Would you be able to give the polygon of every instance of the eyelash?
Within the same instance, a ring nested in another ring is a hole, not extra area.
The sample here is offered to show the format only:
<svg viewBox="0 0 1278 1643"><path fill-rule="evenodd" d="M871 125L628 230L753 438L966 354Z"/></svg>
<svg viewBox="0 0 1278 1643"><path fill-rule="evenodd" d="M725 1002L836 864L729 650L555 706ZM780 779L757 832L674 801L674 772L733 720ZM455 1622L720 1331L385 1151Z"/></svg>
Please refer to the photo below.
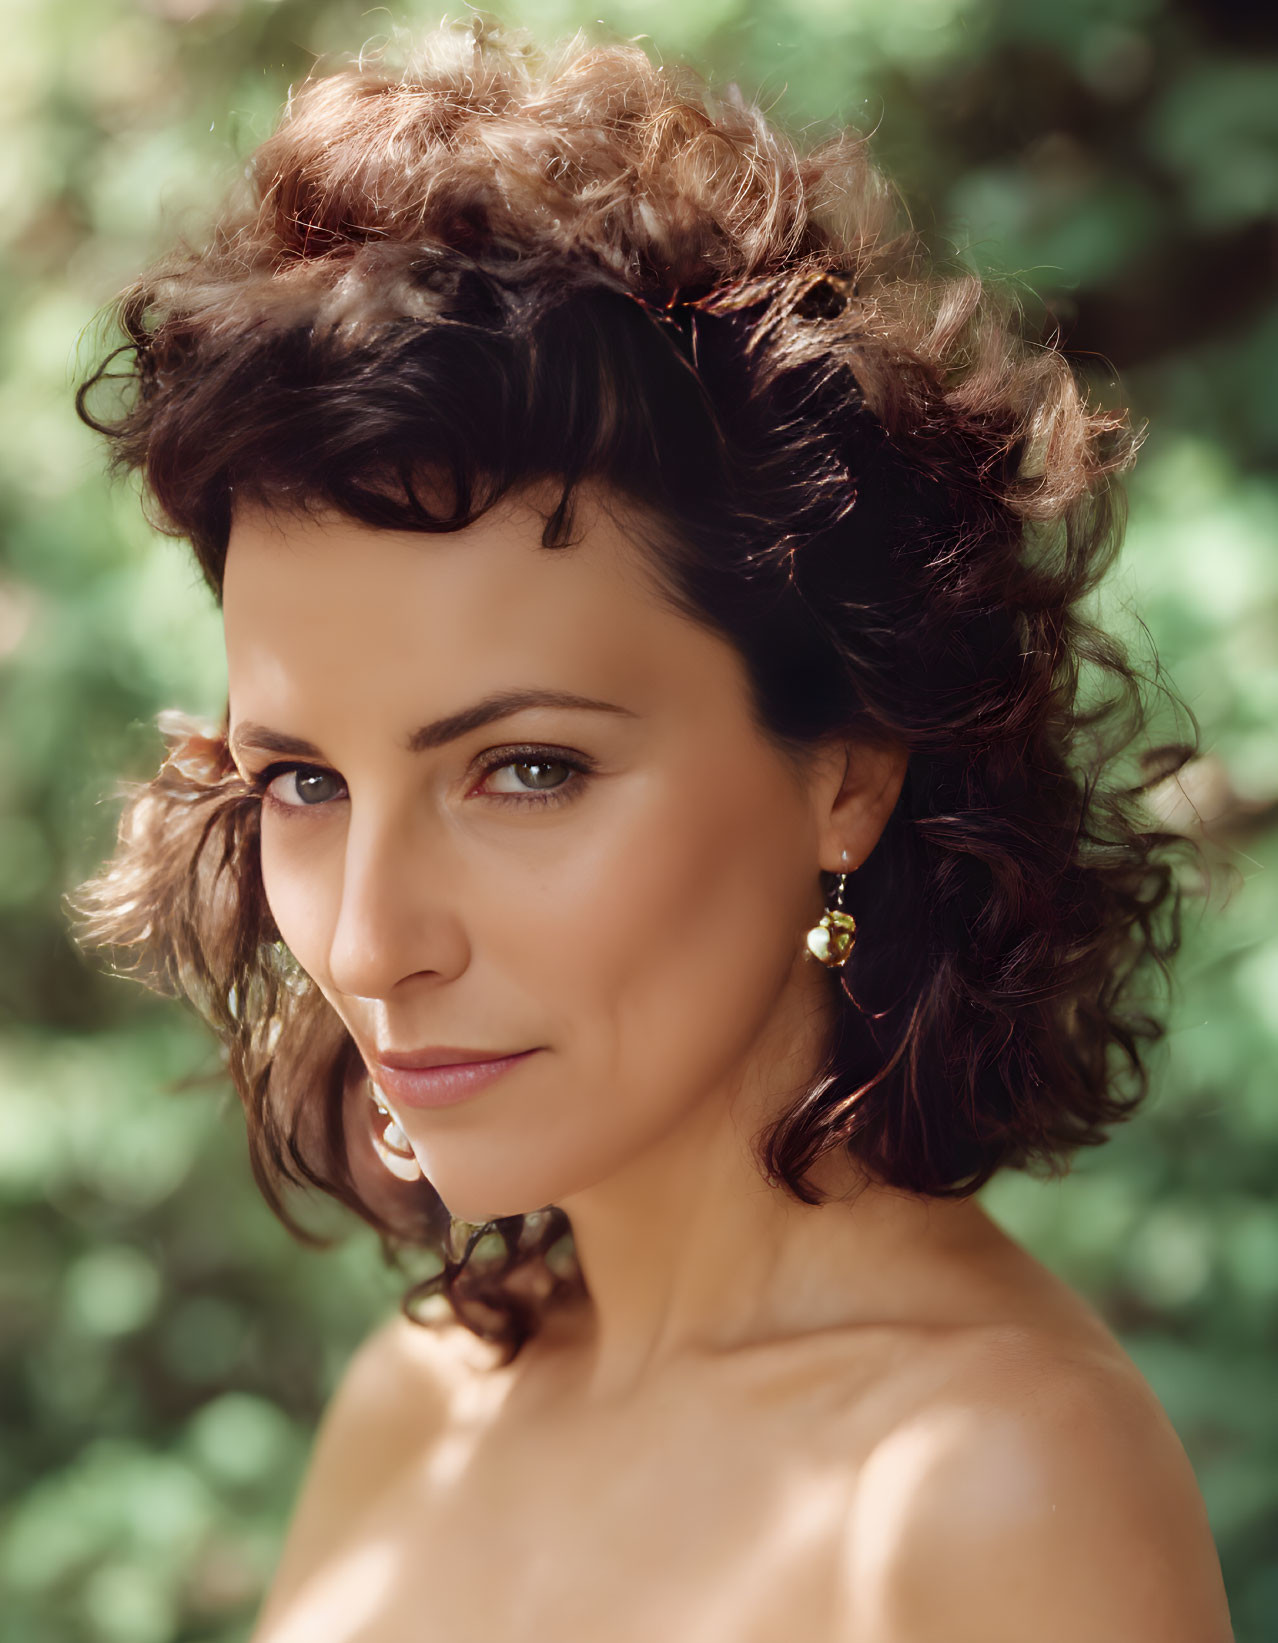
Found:
<svg viewBox="0 0 1278 1643"><path fill-rule="evenodd" d="M511 765L554 762L568 767L570 775L555 788L524 794L488 794L482 796L501 804L544 807L570 801L582 784L582 779L594 770L594 763L583 756L545 746L526 746L501 749L481 767L481 782L497 771ZM306 763L277 761L250 777L252 787L273 811L286 813L292 820L300 811L323 809L324 805L307 806L286 804L266 792L278 775L296 772L331 774L325 767Z"/></svg>

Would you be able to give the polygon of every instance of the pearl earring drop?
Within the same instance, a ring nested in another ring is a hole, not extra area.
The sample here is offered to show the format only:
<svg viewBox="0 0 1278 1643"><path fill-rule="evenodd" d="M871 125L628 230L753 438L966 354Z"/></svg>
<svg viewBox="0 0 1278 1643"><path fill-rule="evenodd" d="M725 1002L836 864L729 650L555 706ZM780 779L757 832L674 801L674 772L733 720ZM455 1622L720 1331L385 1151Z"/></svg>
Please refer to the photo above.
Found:
<svg viewBox="0 0 1278 1643"><path fill-rule="evenodd" d="M379 1113L388 1119L382 1135L382 1142L390 1150L411 1157L412 1153L411 1143L398 1121L386 1104L377 1085L370 1078L368 1082L370 1095Z"/></svg>

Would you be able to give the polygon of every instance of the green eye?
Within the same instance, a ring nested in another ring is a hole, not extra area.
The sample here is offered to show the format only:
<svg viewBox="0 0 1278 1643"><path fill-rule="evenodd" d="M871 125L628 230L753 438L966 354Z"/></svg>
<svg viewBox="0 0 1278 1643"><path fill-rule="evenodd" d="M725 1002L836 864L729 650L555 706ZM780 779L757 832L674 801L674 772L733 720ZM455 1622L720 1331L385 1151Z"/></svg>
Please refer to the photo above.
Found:
<svg viewBox="0 0 1278 1643"><path fill-rule="evenodd" d="M518 757L512 757L508 749L505 758L497 758L488 766L482 791L490 799L515 803L552 803L571 796L584 783L589 766L583 758L543 753L539 750L527 749Z"/></svg>
<svg viewBox="0 0 1278 1643"><path fill-rule="evenodd" d="M302 771L295 774L295 791L303 804L322 803L328 797L333 795L325 790L325 783L340 787L335 778L328 773L320 771Z"/></svg>
<svg viewBox="0 0 1278 1643"><path fill-rule="evenodd" d="M271 805L284 809L314 808L323 805L342 793L343 783L334 773L317 767L277 764L269 768L256 778L254 784Z"/></svg>

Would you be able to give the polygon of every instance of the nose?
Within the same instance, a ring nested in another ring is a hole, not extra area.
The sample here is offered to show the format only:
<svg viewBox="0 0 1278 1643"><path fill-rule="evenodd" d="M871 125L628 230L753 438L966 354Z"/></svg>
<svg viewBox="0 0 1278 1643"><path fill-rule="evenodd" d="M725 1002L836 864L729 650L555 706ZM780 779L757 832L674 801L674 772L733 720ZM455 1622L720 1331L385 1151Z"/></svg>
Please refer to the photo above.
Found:
<svg viewBox="0 0 1278 1643"><path fill-rule="evenodd" d="M341 896L329 950L329 976L336 990L350 997L385 998L408 978L429 976L439 982L457 977L468 963L469 949L456 896L456 874L443 862L438 840L432 845L419 821L404 812L360 813L354 804L346 833Z"/></svg>

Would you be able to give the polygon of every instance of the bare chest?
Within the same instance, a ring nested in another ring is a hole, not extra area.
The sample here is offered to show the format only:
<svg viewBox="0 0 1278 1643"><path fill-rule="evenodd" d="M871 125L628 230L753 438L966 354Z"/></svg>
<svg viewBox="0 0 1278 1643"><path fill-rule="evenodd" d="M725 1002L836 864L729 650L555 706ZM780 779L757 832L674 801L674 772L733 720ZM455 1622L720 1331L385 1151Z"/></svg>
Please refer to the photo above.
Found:
<svg viewBox="0 0 1278 1643"><path fill-rule="evenodd" d="M885 1459L893 1435L945 1397L956 1366L979 1350L984 1331L923 1325L867 1328L706 1366L624 1409L603 1413L533 1380L466 1377L451 1400L448 1420L424 1442L404 1422L405 1460L379 1488L366 1495L253 1643L651 1643L896 1643L879 1600L894 1557L894 1515L903 1496Z"/></svg>
<svg viewBox="0 0 1278 1643"><path fill-rule="evenodd" d="M864 1439L849 1422L821 1423L818 1411L752 1419L691 1402L631 1422L584 1422L570 1432L561 1422L541 1429L505 1421L459 1420L354 1522L338 1554L317 1569L262 1643L613 1643L780 1643L793 1637L848 1639L849 1536L856 1518Z"/></svg>

